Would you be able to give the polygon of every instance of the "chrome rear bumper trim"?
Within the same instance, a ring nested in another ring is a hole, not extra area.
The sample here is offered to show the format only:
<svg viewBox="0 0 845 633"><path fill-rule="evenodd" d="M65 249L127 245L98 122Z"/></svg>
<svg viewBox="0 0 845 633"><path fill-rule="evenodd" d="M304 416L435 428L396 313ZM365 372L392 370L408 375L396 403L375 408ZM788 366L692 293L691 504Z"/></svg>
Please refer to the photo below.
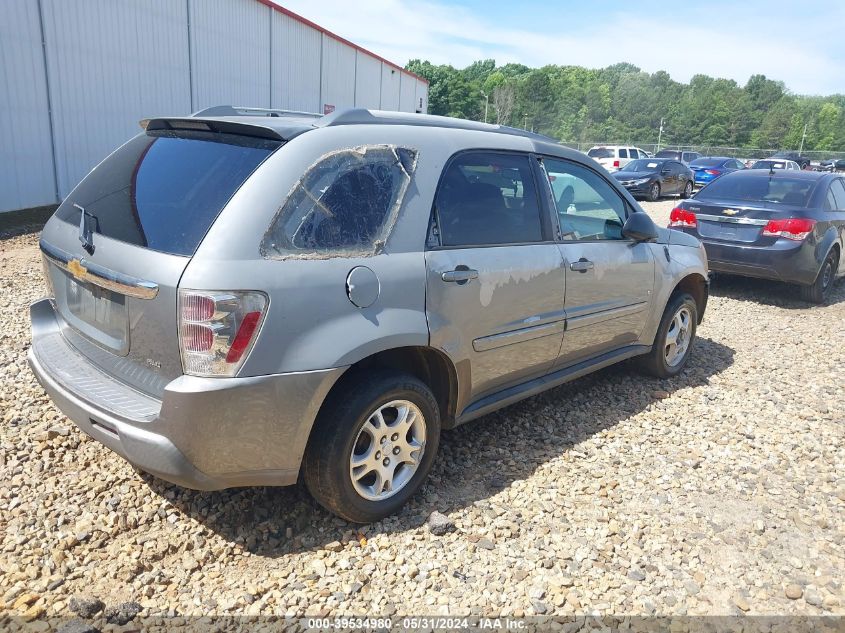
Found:
<svg viewBox="0 0 845 633"><path fill-rule="evenodd" d="M147 300L153 299L157 296L159 288L157 284L114 271L89 261L84 258L76 258L74 255L40 240L39 246L46 259L59 268L69 273L77 279L134 298Z"/></svg>

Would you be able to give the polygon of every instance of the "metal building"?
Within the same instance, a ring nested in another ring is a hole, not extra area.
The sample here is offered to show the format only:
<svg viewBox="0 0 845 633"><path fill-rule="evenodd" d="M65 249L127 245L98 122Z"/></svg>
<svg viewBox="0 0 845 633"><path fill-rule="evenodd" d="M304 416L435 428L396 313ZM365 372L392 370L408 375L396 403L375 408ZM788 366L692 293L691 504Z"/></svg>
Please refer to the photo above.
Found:
<svg viewBox="0 0 845 633"><path fill-rule="evenodd" d="M223 104L320 112L352 106L426 113L429 84L425 80L267 0L0 0L0 212L58 203L93 166L124 141L139 132L138 121L148 116L185 114L213 105Z"/></svg>

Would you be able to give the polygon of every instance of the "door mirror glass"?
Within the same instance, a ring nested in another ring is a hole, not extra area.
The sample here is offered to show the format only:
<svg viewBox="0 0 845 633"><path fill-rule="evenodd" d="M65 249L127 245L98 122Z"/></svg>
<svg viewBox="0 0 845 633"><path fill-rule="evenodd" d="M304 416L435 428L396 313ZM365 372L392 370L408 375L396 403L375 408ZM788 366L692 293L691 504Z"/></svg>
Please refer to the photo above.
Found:
<svg viewBox="0 0 845 633"><path fill-rule="evenodd" d="M629 216L622 229L622 236L637 242L644 242L655 241L658 237L658 230L656 226L649 216L643 212L634 212Z"/></svg>

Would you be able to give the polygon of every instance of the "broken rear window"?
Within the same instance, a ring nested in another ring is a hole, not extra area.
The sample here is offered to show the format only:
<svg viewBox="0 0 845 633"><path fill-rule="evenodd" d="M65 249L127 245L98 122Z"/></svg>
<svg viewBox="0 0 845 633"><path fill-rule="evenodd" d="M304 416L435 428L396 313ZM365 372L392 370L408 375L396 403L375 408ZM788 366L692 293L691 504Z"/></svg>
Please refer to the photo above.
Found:
<svg viewBox="0 0 845 633"><path fill-rule="evenodd" d="M325 155L307 170L275 217L260 246L262 256L270 258L372 255L381 250L394 224L416 165L417 151L393 146L379 145L339 150Z"/></svg>

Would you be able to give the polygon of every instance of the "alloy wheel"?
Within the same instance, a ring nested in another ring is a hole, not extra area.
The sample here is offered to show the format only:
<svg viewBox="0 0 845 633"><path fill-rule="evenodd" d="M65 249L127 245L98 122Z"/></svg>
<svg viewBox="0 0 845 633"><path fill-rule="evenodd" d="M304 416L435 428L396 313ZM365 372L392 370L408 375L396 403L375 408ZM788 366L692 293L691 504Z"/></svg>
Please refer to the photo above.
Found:
<svg viewBox="0 0 845 633"><path fill-rule="evenodd" d="M349 472L355 491L362 497L371 501L381 501L394 495L404 488L412 478L418 468L425 450L426 424L423 414L415 404L407 400L396 400L380 406L369 416L356 437L349 462Z"/></svg>
<svg viewBox="0 0 845 633"><path fill-rule="evenodd" d="M664 345L664 354L667 365L671 367L676 366L682 362L690 345L692 324L692 316L688 307L682 306L674 315L666 334L666 339Z"/></svg>

